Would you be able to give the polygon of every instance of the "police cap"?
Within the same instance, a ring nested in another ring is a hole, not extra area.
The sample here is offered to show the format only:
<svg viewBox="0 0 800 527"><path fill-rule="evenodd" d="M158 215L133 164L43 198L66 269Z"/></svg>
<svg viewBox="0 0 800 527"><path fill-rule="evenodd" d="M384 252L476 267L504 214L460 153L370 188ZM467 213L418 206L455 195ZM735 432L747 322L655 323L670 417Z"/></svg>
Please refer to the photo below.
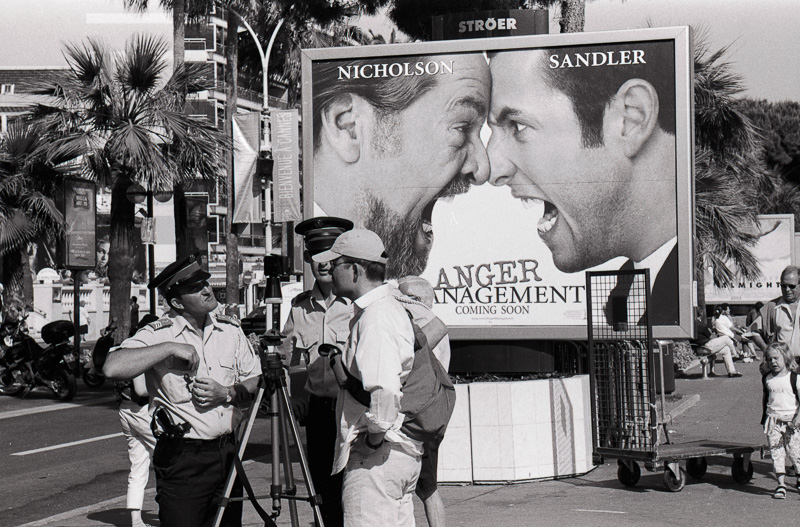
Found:
<svg viewBox="0 0 800 527"><path fill-rule="evenodd" d="M298 224L295 229L296 233L304 236L304 241L306 248L312 256L327 250L331 248L338 236L344 232L352 229L354 225L352 221L346 219L334 217L315 217L303 221Z"/></svg>
<svg viewBox="0 0 800 527"><path fill-rule="evenodd" d="M211 275L200 267L194 255L190 255L171 264L159 273L148 285L149 289L158 288L163 295L167 296L171 293L179 293L181 289L198 284L209 279Z"/></svg>

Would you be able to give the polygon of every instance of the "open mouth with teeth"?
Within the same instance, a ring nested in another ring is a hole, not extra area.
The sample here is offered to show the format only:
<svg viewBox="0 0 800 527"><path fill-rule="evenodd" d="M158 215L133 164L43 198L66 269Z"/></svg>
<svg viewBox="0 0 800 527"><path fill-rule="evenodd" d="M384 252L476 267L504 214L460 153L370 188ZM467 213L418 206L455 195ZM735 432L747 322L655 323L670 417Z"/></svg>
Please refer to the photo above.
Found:
<svg viewBox="0 0 800 527"><path fill-rule="evenodd" d="M425 206L421 213L418 232L417 233L415 243L415 252L418 254L427 254L432 246L434 234L433 235L432 216L433 209L436 203L437 199L434 199Z"/></svg>
<svg viewBox="0 0 800 527"><path fill-rule="evenodd" d="M539 198L519 198L526 209L530 209L543 206L543 211L542 216L538 221L537 230L540 237L544 236L553 229L558 219L559 213L558 208L550 202Z"/></svg>

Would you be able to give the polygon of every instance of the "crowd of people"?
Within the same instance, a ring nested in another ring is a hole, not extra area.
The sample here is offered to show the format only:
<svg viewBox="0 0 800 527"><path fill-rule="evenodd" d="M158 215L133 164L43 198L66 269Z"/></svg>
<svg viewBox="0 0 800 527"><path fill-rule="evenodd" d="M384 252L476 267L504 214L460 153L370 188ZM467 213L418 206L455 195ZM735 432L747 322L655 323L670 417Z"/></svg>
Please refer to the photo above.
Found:
<svg viewBox="0 0 800 527"><path fill-rule="evenodd" d="M401 405L404 383L411 372L419 339L416 329L445 369L451 356L446 326L432 313L433 289L427 281L414 275L386 283L387 252L376 232L353 228L353 222L339 218L319 217L300 222L295 230L305 238L304 260L312 267L313 287L294 298L283 332L286 338L277 349L290 371L299 367L308 374L304 384L291 390L297 417L306 427L309 468L325 526L414 525L413 494L420 496L430 526L444 526L444 508L436 482L438 450L445 429L423 440L406 430ZM235 319L221 314L208 282L209 275L192 256L171 264L151 282L172 308L166 316L144 325L109 354L103 371L110 379L133 380L121 394L120 418L128 441L132 468L129 480L128 505L134 527L145 527L141 514L142 498L151 454L156 476L156 497L161 525L194 527L212 525L235 454L237 428L256 389L261 372L257 355ZM369 395L366 403L337 380L330 361L318 352L321 344L331 344L341 350L341 362ZM242 502L228 502L221 525L241 526ZM238 477L230 496L243 495Z"/></svg>

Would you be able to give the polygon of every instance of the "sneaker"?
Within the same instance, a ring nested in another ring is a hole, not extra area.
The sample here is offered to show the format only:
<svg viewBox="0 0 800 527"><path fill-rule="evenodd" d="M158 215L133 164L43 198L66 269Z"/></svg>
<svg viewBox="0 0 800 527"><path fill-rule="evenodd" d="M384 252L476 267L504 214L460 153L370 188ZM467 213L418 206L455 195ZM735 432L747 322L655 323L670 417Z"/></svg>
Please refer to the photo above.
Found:
<svg viewBox="0 0 800 527"><path fill-rule="evenodd" d="M772 495L773 499L785 499L786 497L786 490L784 486L783 485L779 485L776 489Z"/></svg>
<svg viewBox="0 0 800 527"><path fill-rule="evenodd" d="M737 371L733 371L735 372L730 372L728 373L728 377L732 378L735 377L742 377L742 373Z"/></svg>
<svg viewBox="0 0 800 527"><path fill-rule="evenodd" d="M742 360L743 363L751 363L753 362L753 358L747 357Z"/></svg>

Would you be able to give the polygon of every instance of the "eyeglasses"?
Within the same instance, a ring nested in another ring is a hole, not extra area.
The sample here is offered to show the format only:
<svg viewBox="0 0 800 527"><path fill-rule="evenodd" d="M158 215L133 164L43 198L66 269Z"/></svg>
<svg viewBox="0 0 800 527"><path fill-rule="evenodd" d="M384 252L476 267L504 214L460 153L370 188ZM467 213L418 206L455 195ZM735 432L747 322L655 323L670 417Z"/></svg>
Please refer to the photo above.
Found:
<svg viewBox="0 0 800 527"><path fill-rule="evenodd" d="M788 289L793 290L798 287L799 284L780 283L780 287Z"/></svg>
<svg viewBox="0 0 800 527"><path fill-rule="evenodd" d="M182 294L193 294L198 293L202 291L209 286L208 281L203 281L191 286L187 287Z"/></svg>
<svg viewBox="0 0 800 527"><path fill-rule="evenodd" d="M333 272L336 267L342 265L352 265L353 263L354 262L346 261L341 261L342 259L340 258L335 260L330 263L330 271Z"/></svg>

